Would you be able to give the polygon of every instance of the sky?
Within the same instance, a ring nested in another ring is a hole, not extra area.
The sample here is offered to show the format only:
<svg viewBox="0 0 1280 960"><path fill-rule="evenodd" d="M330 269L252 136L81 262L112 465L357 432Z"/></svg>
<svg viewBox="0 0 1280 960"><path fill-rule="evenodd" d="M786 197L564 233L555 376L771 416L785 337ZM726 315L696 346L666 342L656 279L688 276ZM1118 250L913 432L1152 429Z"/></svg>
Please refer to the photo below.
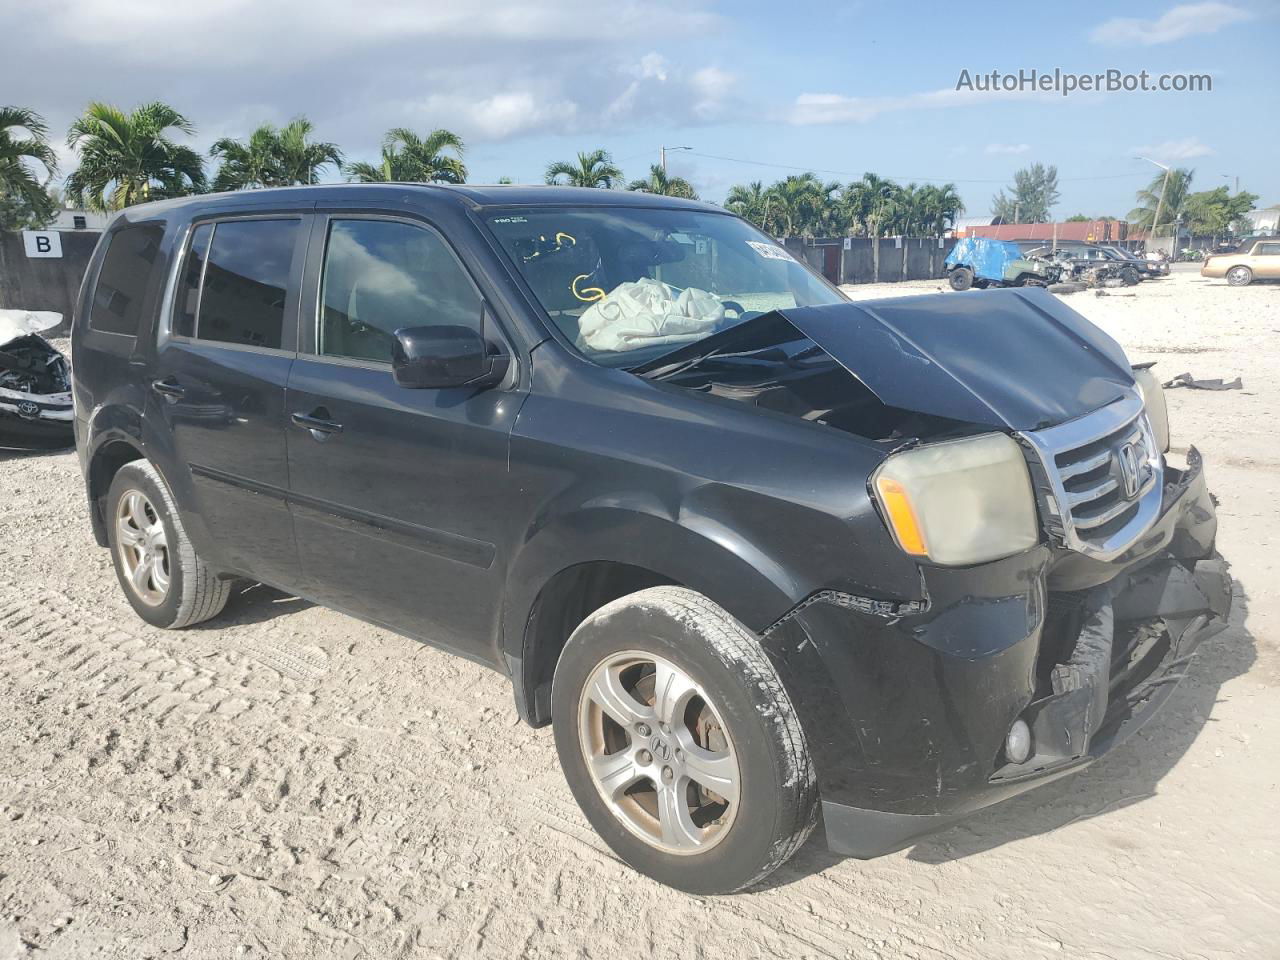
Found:
<svg viewBox="0 0 1280 960"><path fill-rule="evenodd" d="M971 217L988 214L992 195L1028 162L1057 165L1062 195L1053 215L1125 216L1137 191L1161 171L1136 155L1195 169L1194 189L1236 185L1261 195L1260 205L1280 204L1280 2L1271 0L1063 5L1015 3L776 3L699 0L467 0L204 0L161 4L148 0L0 0L0 101L33 108L45 117L59 144L64 174L75 166L61 135L90 99L128 107L156 98L170 103L197 125L189 144L203 151L220 136L245 137L257 124L307 115L320 138L338 143L350 160L376 161L382 135L390 127L449 128L463 136L471 182L540 182L547 164L599 146L610 151L629 179L643 177L666 143L670 172L688 178L705 199L720 202L731 185L814 169L825 180L848 182L870 171L899 182L955 182ZM1031 70L1085 74L1107 71L1210 75L1211 92L1076 92L956 90L960 77Z"/></svg>

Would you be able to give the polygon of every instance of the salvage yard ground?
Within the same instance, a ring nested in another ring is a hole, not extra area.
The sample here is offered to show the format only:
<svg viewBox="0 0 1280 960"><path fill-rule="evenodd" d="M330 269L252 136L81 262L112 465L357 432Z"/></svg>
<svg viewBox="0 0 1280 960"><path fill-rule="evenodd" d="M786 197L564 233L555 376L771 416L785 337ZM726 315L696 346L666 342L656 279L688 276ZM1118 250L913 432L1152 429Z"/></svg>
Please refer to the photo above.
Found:
<svg viewBox="0 0 1280 960"><path fill-rule="evenodd" d="M1121 341L1133 360L1156 360L1162 376L1243 377L1243 392L1168 391L1176 453L1192 440L1205 452L1211 486L1221 499L1219 544L1238 578L1231 627L1204 647L1175 696L1146 730L1087 771L996 808L899 854L869 862L834 859L815 840L760 890L733 897L695 898L659 886L617 863L580 815L559 773L550 732L518 724L507 680L462 660L263 588L242 590L217 619L185 632L151 630L134 616L117 587L106 553L92 544L75 454L0 456L0 955L66 958L588 957L606 960L653 957L1166 958L1280 958L1280 466L1280 285L1233 289L1183 268L1166 280L1065 299ZM939 281L849 288L858 299L938 291Z"/></svg>

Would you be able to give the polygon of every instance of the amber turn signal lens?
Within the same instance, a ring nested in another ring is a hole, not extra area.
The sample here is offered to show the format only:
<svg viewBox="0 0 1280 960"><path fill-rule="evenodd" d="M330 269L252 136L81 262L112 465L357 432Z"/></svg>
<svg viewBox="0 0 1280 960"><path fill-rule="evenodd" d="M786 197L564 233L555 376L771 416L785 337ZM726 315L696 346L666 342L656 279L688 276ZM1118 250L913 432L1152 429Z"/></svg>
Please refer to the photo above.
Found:
<svg viewBox="0 0 1280 960"><path fill-rule="evenodd" d="M917 556L927 556L926 544L914 511L903 487L895 480L885 476L879 476L876 481L877 490L891 526L899 545L904 552Z"/></svg>

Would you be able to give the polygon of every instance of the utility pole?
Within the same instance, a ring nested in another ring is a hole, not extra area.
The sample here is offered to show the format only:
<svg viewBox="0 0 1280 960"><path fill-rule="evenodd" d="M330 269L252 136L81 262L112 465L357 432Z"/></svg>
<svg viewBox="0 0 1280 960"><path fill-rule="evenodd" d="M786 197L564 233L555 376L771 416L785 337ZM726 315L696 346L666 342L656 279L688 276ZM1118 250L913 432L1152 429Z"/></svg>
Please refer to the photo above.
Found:
<svg viewBox="0 0 1280 960"><path fill-rule="evenodd" d="M1167 189L1168 180L1172 169L1168 166L1146 157L1134 157L1149 162L1165 171L1164 177L1162 183L1161 192L1159 196L1151 230L1151 238L1154 239ZM1170 256L1172 257L1173 252L1171 247ZM1176 235L1173 242L1176 244Z"/></svg>
<svg viewBox="0 0 1280 960"><path fill-rule="evenodd" d="M660 147L660 165L664 175L667 171L667 161L666 157L667 151L674 151L683 150L688 151L693 149L689 146L666 146L664 145Z"/></svg>

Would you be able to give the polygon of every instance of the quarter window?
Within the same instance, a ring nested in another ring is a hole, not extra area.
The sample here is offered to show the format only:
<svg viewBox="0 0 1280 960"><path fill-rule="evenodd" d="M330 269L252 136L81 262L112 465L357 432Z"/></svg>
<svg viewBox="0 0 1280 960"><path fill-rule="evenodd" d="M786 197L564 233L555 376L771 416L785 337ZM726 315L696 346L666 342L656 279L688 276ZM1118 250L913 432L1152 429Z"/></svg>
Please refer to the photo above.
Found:
<svg viewBox="0 0 1280 960"><path fill-rule="evenodd" d="M1257 255L1264 256L1275 256L1280 255L1280 243L1262 243L1258 245Z"/></svg>
<svg viewBox="0 0 1280 960"><path fill-rule="evenodd" d="M151 271L158 257L164 229L162 224L148 223L122 227L111 234L95 288L89 316L89 327L97 331L132 336L137 335L141 319L142 302Z"/></svg>
<svg viewBox="0 0 1280 960"><path fill-rule="evenodd" d="M433 231L397 221L337 219L330 222L324 260L316 352L326 356L390 362L395 332L402 328L441 325L461 325L481 329L482 303L479 293L448 245Z"/></svg>
<svg viewBox="0 0 1280 960"><path fill-rule="evenodd" d="M182 270L177 294L173 330L174 335L194 337L201 284L213 229L212 224L202 224L194 230Z"/></svg>

